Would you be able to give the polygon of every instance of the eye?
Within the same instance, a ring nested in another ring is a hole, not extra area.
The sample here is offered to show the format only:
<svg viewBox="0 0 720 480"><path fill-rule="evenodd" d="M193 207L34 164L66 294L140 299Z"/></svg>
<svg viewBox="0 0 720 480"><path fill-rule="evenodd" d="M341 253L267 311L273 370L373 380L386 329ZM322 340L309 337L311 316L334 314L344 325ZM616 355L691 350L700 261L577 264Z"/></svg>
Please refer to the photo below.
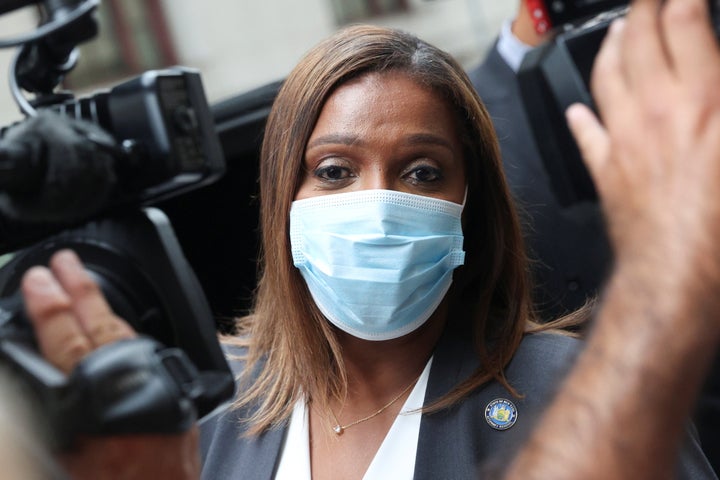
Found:
<svg viewBox="0 0 720 480"><path fill-rule="evenodd" d="M403 176L411 182L415 184L430 184L439 182L444 178L440 169L429 165L417 165L410 168Z"/></svg>
<svg viewBox="0 0 720 480"><path fill-rule="evenodd" d="M325 181L331 182L335 182L347 179L354 176L349 168L337 165L329 165L325 166L322 166L314 170L313 174L317 177Z"/></svg>

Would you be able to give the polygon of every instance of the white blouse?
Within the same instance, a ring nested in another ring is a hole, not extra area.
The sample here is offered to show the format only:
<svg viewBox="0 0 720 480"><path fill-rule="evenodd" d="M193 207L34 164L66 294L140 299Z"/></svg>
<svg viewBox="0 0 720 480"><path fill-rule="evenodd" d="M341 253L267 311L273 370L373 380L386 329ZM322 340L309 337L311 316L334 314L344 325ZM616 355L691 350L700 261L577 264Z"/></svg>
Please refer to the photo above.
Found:
<svg viewBox="0 0 720 480"><path fill-rule="evenodd" d="M432 358L428 362L414 387L392 425L364 475L363 480L382 480L390 478L396 480L413 479L421 417L419 410L423 405ZM306 401L302 400L296 403L290 421L275 480L311 480L308 413Z"/></svg>

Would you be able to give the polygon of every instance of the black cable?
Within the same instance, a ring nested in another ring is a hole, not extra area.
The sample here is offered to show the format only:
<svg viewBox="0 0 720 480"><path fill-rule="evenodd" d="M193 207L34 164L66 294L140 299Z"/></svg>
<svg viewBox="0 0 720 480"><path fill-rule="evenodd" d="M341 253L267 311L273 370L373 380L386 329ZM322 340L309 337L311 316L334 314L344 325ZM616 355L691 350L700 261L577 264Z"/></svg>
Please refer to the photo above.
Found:
<svg viewBox="0 0 720 480"><path fill-rule="evenodd" d="M58 31L81 18L85 15L89 13L100 4L100 0L85 0L82 4L78 5L75 9L59 20L54 20L39 26L34 32L21 36L8 39L0 39L0 48L10 48L29 43L35 42L53 33Z"/></svg>

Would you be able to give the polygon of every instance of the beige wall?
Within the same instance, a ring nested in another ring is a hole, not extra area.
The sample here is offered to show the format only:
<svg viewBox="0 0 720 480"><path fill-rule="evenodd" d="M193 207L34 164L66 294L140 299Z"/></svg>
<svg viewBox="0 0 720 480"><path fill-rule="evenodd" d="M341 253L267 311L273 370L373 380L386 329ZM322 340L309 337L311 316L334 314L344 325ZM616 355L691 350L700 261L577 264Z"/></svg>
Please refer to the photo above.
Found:
<svg viewBox="0 0 720 480"><path fill-rule="evenodd" d="M15 54L15 49L0 49L0 126L4 126L12 120L22 118L16 105L11 97L8 79L10 63ZM29 9L22 9L3 15L0 19L0 38L5 39L32 32L36 21L33 12Z"/></svg>
<svg viewBox="0 0 720 480"><path fill-rule="evenodd" d="M164 0L165 10L180 63L197 68L202 72L204 85L210 102L219 100L283 77L307 49L336 28L328 0ZM512 15L517 7L517 0L410 0L412 9L409 13L384 17L374 22L408 30L452 53L468 68L476 63L496 33L504 17ZM11 98L6 78L13 50L0 50L0 87L0 126L22 117ZM35 20L31 9L24 9L0 17L0 37L5 38L19 32L28 32L34 29Z"/></svg>

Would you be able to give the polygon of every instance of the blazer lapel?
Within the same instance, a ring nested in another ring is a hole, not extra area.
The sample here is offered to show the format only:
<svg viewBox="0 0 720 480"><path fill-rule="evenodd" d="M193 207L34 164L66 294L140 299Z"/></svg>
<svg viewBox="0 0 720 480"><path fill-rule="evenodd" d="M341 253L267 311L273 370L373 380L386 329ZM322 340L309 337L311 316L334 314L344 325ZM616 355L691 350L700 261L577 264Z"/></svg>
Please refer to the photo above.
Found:
<svg viewBox="0 0 720 480"><path fill-rule="evenodd" d="M471 478L474 472L463 472L464 465L472 465L472 461L468 459L468 455L473 455L472 446L463 445L467 437L464 433L470 426L459 424L459 417L456 413L456 407L431 414L423 414L419 434L414 476L415 480L446 478ZM426 406L447 393L462 380L466 379L478 366L478 360L467 337L448 330L441 339L434 353L425 399Z"/></svg>
<svg viewBox="0 0 720 480"><path fill-rule="evenodd" d="M215 425L202 425L201 430L201 443L205 452L201 479L210 480L241 478L245 480L270 480L274 477L279 455L287 430L287 422L283 425L269 430L257 436L244 436L244 428L240 420L244 415L236 410L224 414L213 421Z"/></svg>

